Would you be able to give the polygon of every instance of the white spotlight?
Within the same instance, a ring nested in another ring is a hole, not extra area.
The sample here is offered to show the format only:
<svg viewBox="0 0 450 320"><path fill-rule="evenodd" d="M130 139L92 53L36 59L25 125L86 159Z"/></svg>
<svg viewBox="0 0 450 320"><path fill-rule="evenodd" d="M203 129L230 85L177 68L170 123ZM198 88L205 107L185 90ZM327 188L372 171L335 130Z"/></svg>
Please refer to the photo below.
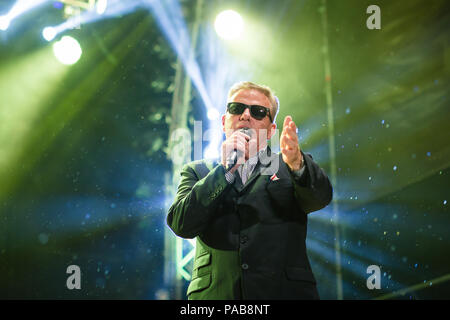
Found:
<svg viewBox="0 0 450 320"><path fill-rule="evenodd" d="M63 64L67 65L71 65L75 63L80 59L82 52L80 45L77 40L69 36L65 36L59 41L53 44L53 48L54 54L57 59Z"/></svg>
<svg viewBox="0 0 450 320"><path fill-rule="evenodd" d="M57 33L55 29L56 28L50 27L45 27L43 30L42 35L45 40L50 41L54 39Z"/></svg>
<svg viewBox="0 0 450 320"><path fill-rule="evenodd" d="M6 16L0 16L0 30L5 31L8 29L10 23L10 19Z"/></svg>
<svg viewBox="0 0 450 320"><path fill-rule="evenodd" d="M107 0L98 0L96 6L96 11L99 15L103 14L106 10L107 6Z"/></svg>
<svg viewBox="0 0 450 320"><path fill-rule="evenodd" d="M232 10L227 10L222 12L216 17L215 24L215 28L218 35L223 38L228 40L237 38L241 33L243 29L243 25L244 25L242 17L236 12Z"/></svg>
<svg viewBox="0 0 450 320"><path fill-rule="evenodd" d="M215 109L211 108L207 111L207 115L208 119L213 120L215 120L219 118L220 116L219 112Z"/></svg>
<svg viewBox="0 0 450 320"><path fill-rule="evenodd" d="M208 148L205 150L204 157L207 159L216 159L220 157L219 151L216 150L212 148Z"/></svg>

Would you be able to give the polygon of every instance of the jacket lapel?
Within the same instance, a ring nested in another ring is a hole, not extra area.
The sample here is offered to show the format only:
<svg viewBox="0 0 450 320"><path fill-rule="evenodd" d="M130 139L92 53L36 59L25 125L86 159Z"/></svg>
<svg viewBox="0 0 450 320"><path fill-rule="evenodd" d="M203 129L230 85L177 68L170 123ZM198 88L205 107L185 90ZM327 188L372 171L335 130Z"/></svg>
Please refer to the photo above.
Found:
<svg viewBox="0 0 450 320"><path fill-rule="evenodd" d="M234 187L236 191L241 192L241 191L243 188L244 187L240 176L238 171L237 169L234 173L235 179L233 186Z"/></svg>
<svg viewBox="0 0 450 320"><path fill-rule="evenodd" d="M236 179L233 185L237 192L243 192L249 186L262 174L265 176L271 174L267 177L267 181L269 181L269 177L274 173L278 170L278 166L275 160L278 160L278 155L271 153L270 147L267 146L266 153L259 157L256 165L245 185L241 184L243 183L237 169L235 172ZM270 173L275 170L275 172ZM273 166L276 165L276 168Z"/></svg>

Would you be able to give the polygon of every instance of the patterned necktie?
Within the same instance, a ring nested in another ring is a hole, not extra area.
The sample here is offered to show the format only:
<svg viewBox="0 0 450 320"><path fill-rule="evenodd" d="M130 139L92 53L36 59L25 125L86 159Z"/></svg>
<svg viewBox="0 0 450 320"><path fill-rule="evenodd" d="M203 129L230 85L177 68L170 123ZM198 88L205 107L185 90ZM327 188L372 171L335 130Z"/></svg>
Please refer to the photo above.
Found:
<svg viewBox="0 0 450 320"><path fill-rule="evenodd" d="M242 166L242 168L241 179L244 185L245 185L246 182L248 178L249 161L246 161Z"/></svg>

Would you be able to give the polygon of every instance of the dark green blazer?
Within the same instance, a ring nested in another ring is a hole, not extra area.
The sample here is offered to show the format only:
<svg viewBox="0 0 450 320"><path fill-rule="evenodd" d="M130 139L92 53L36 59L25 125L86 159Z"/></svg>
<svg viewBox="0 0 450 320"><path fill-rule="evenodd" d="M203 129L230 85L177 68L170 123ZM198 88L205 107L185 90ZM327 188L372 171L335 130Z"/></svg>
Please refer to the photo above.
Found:
<svg viewBox="0 0 450 320"><path fill-rule="evenodd" d="M325 173L313 160L309 154L303 154L306 168L301 177L295 177L284 162L280 154L270 154L270 148L265 158L259 161L245 185L242 184L239 174L235 173L236 179L232 185L226 181L224 168L220 163L204 160L195 161L184 166L181 172L181 179L175 200L168 213L167 220L168 225L176 235L185 238L196 238L196 251L191 281L187 293L189 299L319 299L315 281L306 252L307 214L325 207L332 200L332 187Z"/></svg>

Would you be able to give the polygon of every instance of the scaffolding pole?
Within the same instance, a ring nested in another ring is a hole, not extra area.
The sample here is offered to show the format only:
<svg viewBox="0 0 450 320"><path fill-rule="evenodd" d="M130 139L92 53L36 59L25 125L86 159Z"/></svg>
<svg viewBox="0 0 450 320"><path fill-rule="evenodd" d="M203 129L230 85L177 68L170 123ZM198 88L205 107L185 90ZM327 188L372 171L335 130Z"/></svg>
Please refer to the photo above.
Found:
<svg viewBox="0 0 450 320"><path fill-rule="evenodd" d="M188 120L187 116L190 107L192 83L180 58L177 59L171 110L171 121L169 129L168 157L172 164L172 173L167 173L165 177L166 195L166 199L174 199L180 178L180 172L183 164L187 163L190 159L190 154L186 154L186 161L181 161L173 162L171 157L174 151L174 146L172 136L177 130L188 130ZM183 279L188 280L189 275L184 268L193 258L194 246L195 242L187 241L175 236L168 228L165 228L164 241L164 286L174 290L174 298L180 300L184 298L183 285ZM197 42L201 15L202 14L203 0L197 0L194 20L191 30L191 44L189 50L189 61L195 60L195 50ZM185 244L190 247L189 253L185 253L183 249ZM172 203L166 203L167 210Z"/></svg>
<svg viewBox="0 0 450 320"><path fill-rule="evenodd" d="M338 301L343 299L343 288L342 284L343 280L341 266L341 256L340 235L339 214L336 189L337 181L335 136L334 123L334 118L331 82L331 72L329 48L328 37L327 12L327 0L322 0L320 9L323 32L323 55L324 63L325 85L325 91L327 111L329 152L330 162L330 169L331 173L330 177L332 186L334 187L332 205L335 239L334 243L335 247L335 257L336 263L335 267L336 273L336 293Z"/></svg>

